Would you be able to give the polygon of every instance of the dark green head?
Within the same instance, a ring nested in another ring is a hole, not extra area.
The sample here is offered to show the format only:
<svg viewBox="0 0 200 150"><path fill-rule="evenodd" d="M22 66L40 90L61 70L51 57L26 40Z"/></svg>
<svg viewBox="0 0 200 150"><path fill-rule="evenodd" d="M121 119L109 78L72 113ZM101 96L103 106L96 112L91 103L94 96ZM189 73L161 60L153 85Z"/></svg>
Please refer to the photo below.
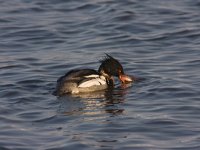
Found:
<svg viewBox="0 0 200 150"><path fill-rule="evenodd" d="M107 54L106 53L106 57L102 60L101 61L100 60L101 64L98 71L99 73L109 77L114 76L119 77L120 74L124 74L123 68L121 64L120 64L118 60L117 60L111 56Z"/></svg>

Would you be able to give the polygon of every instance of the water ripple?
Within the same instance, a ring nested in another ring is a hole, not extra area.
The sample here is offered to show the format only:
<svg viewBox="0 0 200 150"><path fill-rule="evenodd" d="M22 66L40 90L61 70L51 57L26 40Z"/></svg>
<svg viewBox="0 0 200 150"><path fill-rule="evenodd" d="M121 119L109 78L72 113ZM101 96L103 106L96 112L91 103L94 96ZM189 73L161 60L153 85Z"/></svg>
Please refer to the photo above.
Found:
<svg viewBox="0 0 200 150"><path fill-rule="evenodd" d="M36 1L24 0L13 0L11 1L1 1L0 10L0 52L0 117L1 121L0 128L0 149L85 149L89 150L100 149L183 149L199 149L200 131L199 125L200 121L199 115L200 111L199 94L200 79L199 74L200 59L199 46L200 35L199 28L199 1L136 1L126 0L122 1L102 0L90 1L86 0L68 1L60 0ZM119 60L122 64L126 73L142 79L124 87L118 82L113 90L73 96L56 97L52 94L55 89L57 79L71 69L82 68L92 68L97 70L100 64L99 60L104 57L104 53L109 53Z"/></svg>

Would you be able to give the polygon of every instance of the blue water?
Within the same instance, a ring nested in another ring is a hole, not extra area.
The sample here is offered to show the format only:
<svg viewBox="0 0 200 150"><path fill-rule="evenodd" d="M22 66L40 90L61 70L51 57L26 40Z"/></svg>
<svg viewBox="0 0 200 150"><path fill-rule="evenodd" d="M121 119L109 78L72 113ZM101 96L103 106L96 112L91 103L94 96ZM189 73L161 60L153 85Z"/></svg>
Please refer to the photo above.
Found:
<svg viewBox="0 0 200 150"><path fill-rule="evenodd" d="M200 2L196 0L117 0L78 0L74 1L54 0L0 0L0 111L0 149L25 149L41 150L46 149L51 150L55 149L108 150L112 149L135 150L200 150L200 144L200 35ZM126 73L146 79L142 81L134 83L125 88L117 84L114 90L109 93L95 93L78 97L70 96L57 97L51 94L55 88L57 79L69 70L82 67L98 69L99 65L98 60L104 57L104 53L108 53L119 60L122 64Z"/></svg>

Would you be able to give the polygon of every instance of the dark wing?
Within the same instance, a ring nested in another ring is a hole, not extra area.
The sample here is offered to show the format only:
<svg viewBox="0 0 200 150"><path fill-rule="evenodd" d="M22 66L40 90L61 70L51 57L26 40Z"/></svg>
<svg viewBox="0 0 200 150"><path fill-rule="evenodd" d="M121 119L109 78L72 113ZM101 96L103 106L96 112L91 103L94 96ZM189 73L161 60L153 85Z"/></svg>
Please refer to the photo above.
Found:
<svg viewBox="0 0 200 150"><path fill-rule="evenodd" d="M84 76L88 76L93 74L98 75L100 74L95 70L91 69L74 69L76 70L72 70L67 73L63 76L58 79L57 82L60 82L62 80L72 80L84 77Z"/></svg>

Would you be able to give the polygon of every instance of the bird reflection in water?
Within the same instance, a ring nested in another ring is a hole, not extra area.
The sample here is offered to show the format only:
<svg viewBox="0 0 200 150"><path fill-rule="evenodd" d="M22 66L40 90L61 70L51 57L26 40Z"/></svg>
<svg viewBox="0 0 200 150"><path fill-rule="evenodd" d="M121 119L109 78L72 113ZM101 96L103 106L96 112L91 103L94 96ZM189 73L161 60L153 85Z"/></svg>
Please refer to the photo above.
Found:
<svg viewBox="0 0 200 150"><path fill-rule="evenodd" d="M95 116L107 113L114 115L118 115L123 113L124 112L124 108L119 104L124 103L125 99L125 95L129 92L129 87L131 87L132 83L129 84L119 85L115 88L113 89L109 89L105 91L101 91L89 93L85 93L73 95L68 95L61 97L58 98L62 101L60 101L60 106L59 111L64 114L67 115L81 115L79 114L90 116Z"/></svg>

